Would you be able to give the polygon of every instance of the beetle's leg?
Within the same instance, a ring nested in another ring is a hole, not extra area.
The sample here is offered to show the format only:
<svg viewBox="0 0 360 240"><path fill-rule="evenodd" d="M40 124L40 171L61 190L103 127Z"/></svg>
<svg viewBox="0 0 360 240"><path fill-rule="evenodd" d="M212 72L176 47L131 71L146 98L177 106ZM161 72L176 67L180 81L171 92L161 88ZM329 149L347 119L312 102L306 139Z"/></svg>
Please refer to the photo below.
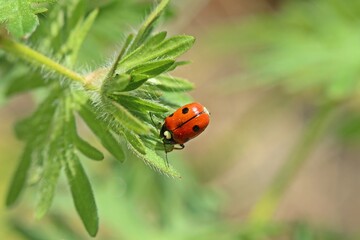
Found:
<svg viewBox="0 0 360 240"><path fill-rule="evenodd" d="M175 147L175 145L173 149L178 150L184 149L185 147L185 145L183 144L179 144L179 147Z"/></svg>
<svg viewBox="0 0 360 240"><path fill-rule="evenodd" d="M167 153L168 151L167 152L165 142L163 142L165 153L165 158L166 162L165 162L167 167L169 167L169 165Z"/></svg>

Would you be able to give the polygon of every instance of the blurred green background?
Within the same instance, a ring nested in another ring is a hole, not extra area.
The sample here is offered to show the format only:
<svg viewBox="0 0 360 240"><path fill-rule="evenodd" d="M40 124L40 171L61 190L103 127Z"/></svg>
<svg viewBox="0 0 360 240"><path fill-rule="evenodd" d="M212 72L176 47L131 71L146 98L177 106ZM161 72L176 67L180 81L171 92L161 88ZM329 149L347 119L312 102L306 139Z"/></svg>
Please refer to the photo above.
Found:
<svg viewBox="0 0 360 240"><path fill-rule="evenodd" d="M359 149L360 137L359 83L360 61L360 2L356 0L256 0L252 1L238 0L173 1L160 28L175 34L185 33L197 37L197 43L184 58L193 63L179 69L173 75L184 77L197 84L191 95L211 111L211 124L202 135L188 143L185 150L168 154L169 158L182 174L182 180L169 179L154 172L134 157L121 165L110 159L100 162L83 162L92 183L99 210L100 230L96 239L289 239L302 240L325 239L360 239L360 173ZM1 203L0 239L89 239L74 209L69 190L64 181L59 184L55 201L49 214L41 220L34 219L33 210L36 197L31 190L31 182L19 205L9 211ZM100 7L100 13L81 52L80 63L86 71L111 58L127 32L139 24L154 3L150 1L125 0L127 1L90 1L89 8ZM6 101L1 96L0 121L0 198L4 200L10 180L23 146L13 135L12 126L17 119L27 116L35 106L31 94L23 94ZM2 94L6 88L6 80L0 83ZM6 66L1 62L0 75Z"/></svg>

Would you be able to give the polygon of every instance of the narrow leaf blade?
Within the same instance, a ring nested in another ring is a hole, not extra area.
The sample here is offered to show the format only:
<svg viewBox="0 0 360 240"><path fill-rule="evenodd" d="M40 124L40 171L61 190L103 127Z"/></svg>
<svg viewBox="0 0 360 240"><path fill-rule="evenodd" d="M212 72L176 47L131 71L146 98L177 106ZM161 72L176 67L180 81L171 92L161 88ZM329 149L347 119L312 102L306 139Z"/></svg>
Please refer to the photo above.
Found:
<svg viewBox="0 0 360 240"><path fill-rule="evenodd" d="M149 128L146 125L133 115L125 108L121 105L117 104L115 105L111 103L110 103L105 106L108 110L113 116L122 126L137 133L142 134L149 132Z"/></svg>
<svg viewBox="0 0 360 240"><path fill-rule="evenodd" d="M138 48L130 54L123 58L119 63L115 72L120 74L127 72L137 66L141 64L160 59L166 59L175 60L179 56L191 48L195 41L195 37L184 35L178 35L168 39L164 41L160 44L156 46L143 45Z"/></svg>
<svg viewBox="0 0 360 240"><path fill-rule="evenodd" d="M135 150L133 148L134 153L148 165L154 169L165 175L170 176L176 178L181 178L181 176L171 165L167 166L164 159L158 155L155 151L147 147L145 147L145 155L141 154L140 154Z"/></svg>
<svg viewBox="0 0 360 240"><path fill-rule="evenodd" d="M67 163L65 168L68 181L75 206L76 209L88 233L92 236L96 236L98 229L98 218L97 209L96 205L95 200L91 186L87 176L76 155L72 155L71 159L67 159Z"/></svg>
<svg viewBox="0 0 360 240"><path fill-rule="evenodd" d="M144 44L150 46L154 46L158 45L166 38L167 32L165 31L161 32L160 32L150 37Z"/></svg>
<svg viewBox="0 0 360 240"><path fill-rule="evenodd" d="M78 150L90 159L99 161L104 159L104 156L100 151L78 136L75 139L75 144Z"/></svg>
<svg viewBox="0 0 360 240"><path fill-rule="evenodd" d="M30 144L28 144L25 149L22 156L19 164L13 176L7 196L6 200L6 204L8 207L13 205L16 202L20 195L24 187L27 177L28 172L31 164L31 148Z"/></svg>
<svg viewBox="0 0 360 240"><path fill-rule="evenodd" d="M124 106L125 106L130 109L136 109L136 111L143 112L168 112L169 108L159 103L134 96L129 95L125 94L116 94L118 95L113 95L113 99Z"/></svg>
<svg viewBox="0 0 360 240"><path fill-rule="evenodd" d="M96 117L96 115L90 103L86 103L79 111L79 113L81 117L94 134L96 135L101 142L104 147L118 160L122 162L125 160L125 155L121 146L119 143L109 131L104 123Z"/></svg>
<svg viewBox="0 0 360 240"><path fill-rule="evenodd" d="M154 24L161 15L164 10L168 4L170 0L162 0L158 5L149 15L140 28L132 43L131 47L130 45L130 50L137 48L137 47L145 41L150 35L154 27Z"/></svg>
<svg viewBox="0 0 360 240"><path fill-rule="evenodd" d="M64 48L66 52L62 53L67 57L68 64L72 65L74 64L77 58L78 53L83 42L84 41L87 34L94 22L98 13L98 12L97 8L89 14L85 20L81 19L80 19L75 27L71 32L69 37L68 40L63 47Z"/></svg>
<svg viewBox="0 0 360 240"><path fill-rule="evenodd" d="M55 159L49 159L49 161L47 161L46 166L44 170L44 175L42 176L42 180L40 181L39 192L40 197L37 204L36 208L36 212L35 215L38 219L43 217L48 211L51 205L53 200L61 169L60 159L54 156L48 156Z"/></svg>
<svg viewBox="0 0 360 240"><path fill-rule="evenodd" d="M32 90L41 87L45 86L48 84L41 75L40 73L36 72L32 72L27 68L19 66L20 67L16 69L12 69L10 73L7 74L7 77L10 78L9 84L6 87L6 88L5 92L6 96L12 96L23 92Z"/></svg>
<svg viewBox="0 0 360 240"><path fill-rule="evenodd" d="M143 155L146 154L145 149L145 147L138 135L137 135L132 132L125 129L124 129L122 130L121 131L122 135L124 136L128 143L129 144L138 152Z"/></svg>
<svg viewBox="0 0 360 240"><path fill-rule="evenodd" d="M156 86L160 89L167 92L180 92L192 90L194 88L194 84L185 79L181 78L163 75L162 75L150 80L150 83Z"/></svg>
<svg viewBox="0 0 360 240"><path fill-rule="evenodd" d="M133 69L132 68L131 73L138 74L145 74L151 76L151 77L156 76L166 71L173 65L175 61L174 60L170 60L166 59L165 60L161 60L148 62L137 66Z"/></svg>

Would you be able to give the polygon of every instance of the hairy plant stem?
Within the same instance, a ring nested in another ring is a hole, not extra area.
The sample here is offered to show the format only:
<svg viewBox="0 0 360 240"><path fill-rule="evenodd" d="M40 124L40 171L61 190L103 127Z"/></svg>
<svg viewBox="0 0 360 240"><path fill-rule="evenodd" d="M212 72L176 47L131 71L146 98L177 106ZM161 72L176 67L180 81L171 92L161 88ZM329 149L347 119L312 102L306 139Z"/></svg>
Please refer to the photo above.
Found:
<svg viewBox="0 0 360 240"><path fill-rule="evenodd" d="M161 1L157 6L150 14L146 19L144 23L143 23L135 37L129 50L133 50L134 47L136 47L143 37L146 31L161 14L164 10L165 8L168 4L170 0L161 0Z"/></svg>
<svg viewBox="0 0 360 240"><path fill-rule="evenodd" d="M262 197L256 203L250 213L248 221L249 224L265 224L270 221L280 202L284 194L295 177L297 172L299 171L306 161L314 148L316 147L317 141L323 134L334 108L334 103L328 103L323 105L311 120L297 144L285 163L280 169L270 185Z"/></svg>
<svg viewBox="0 0 360 240"><path fill-rule="evenodd" d="M13 54L20 58L37 65L38 66L46 68L47 70L56 72L66 77L71 80L76 81L82 84L86 89L91 90L97 90L97 87L92 85L82 76L68 68L56 62L44 55L34 50L23 44L19 43L0 35L0 48L4 49L4 50Z"/></svg>

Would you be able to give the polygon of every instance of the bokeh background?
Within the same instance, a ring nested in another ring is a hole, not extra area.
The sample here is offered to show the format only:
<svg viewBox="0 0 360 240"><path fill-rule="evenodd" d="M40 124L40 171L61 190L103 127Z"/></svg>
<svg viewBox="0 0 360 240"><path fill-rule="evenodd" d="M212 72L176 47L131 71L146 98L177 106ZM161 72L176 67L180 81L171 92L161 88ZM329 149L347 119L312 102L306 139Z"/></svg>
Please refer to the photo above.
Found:
<svg viewBox="0 0 360 240"><path fill-rule="evenodd" d="M202 135L188 143L185 150L169 154L169 158L182 174L182 180L169 179L154 172L138 160L132 157L122 165L110 159L100 162L86 162L84 166L92 183L99 210L100 230L97 239L293 239L297 240L328 239L360 239L360 149L359 73L360 69L360 2L356 0L252 0L185 0L173 1L159 29L165 29L171 34L188 34L196 37L196 44L183 58L193 62L177 70L174 75L186 78L196 84L196 89L189 94L211 111L211 124ZM65 181L60 182L50 214L39 220L34 218L33 208L36 200L31 183L38 176L31 176L28 189L17 206L9 210L1 203L0 228L0 239L89 239L76 213ZM82 51L80 64L86 72L110 59L126 34L139 24L154 3L150 1L131 0L121 1L109 0L89 2L89 9L95 6L100 7L100 14ZM8 186L23 146L14 136L12 128L15 121L28 115L34 108L34 95L22 94L6 100L1 96L0 122L0 199L5 199ZM5 83L0 83L2 94L6 88Z"/></svg>

